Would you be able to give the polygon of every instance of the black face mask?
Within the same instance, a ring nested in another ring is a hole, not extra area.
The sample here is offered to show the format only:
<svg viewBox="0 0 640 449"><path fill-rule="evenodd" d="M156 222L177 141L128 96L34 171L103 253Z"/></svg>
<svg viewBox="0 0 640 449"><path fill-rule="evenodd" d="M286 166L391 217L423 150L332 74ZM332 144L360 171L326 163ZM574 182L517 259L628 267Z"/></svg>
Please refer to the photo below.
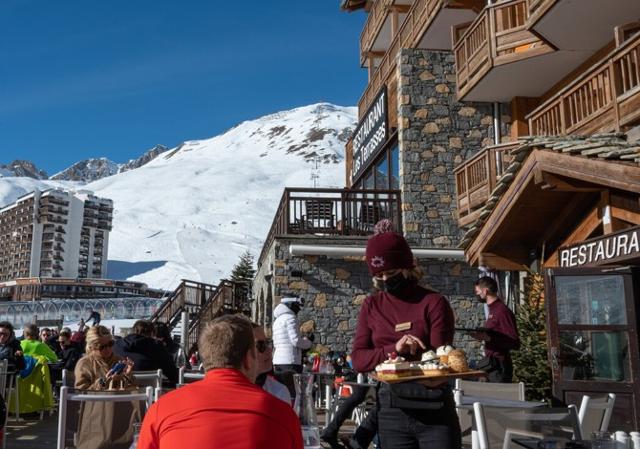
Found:
<svg viewBox="0 0 640 449"><path fill-rule="evenodd" d="M397 293L403 289L409 284L409 280L406 278L402 272L401 272L383 281L383 286L382 290L391 294Z"/></svg>
<svg viewBox="0 0 640 449"><path fill-rule="evenodd" d="M485 304L487 301L487 299L482 297L481 295L476 295L476 297L480 303Z"/></svg>

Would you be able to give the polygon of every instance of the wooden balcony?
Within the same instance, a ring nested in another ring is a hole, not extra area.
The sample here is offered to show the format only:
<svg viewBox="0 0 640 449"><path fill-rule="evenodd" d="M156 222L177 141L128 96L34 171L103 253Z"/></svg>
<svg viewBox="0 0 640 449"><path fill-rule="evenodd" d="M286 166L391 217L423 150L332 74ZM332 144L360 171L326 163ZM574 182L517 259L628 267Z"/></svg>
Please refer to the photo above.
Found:
<svg viewBox="0 0 640 449"><path fill-rule="evenodd" d="M617 26L640 18L640 1L632 0L528 0L529 20L526 28L535 33L551 45L560 50L586 50L593 53L604 47L611 39L611 30Z"/></svg>
<svg viewBox="0 0 640 449"><path fill-rule="evenodd" d="M509 152L519 144L517 143L508 143L504 144L485 147L470 159L464 162L455 169L456 190L457 194L458 222L460 227L465 227L476 220L481 208L489 198L496 185L498 180L513 159Z"/></svg>
<svg viewBox="0 0 640 449"><path fill-rule="evenodd" d="M520 88L529 80L518 77L529 72L536 67L528 76L534 75L539 79L547 76L537 57L554 52L552 48L527 29L527 23L529 16L528 0L512 0L485 7L473 23L454 27L453 32L457 76L458 98L468 101L509 101L516 96L538 96L528 92L510 92L510 88ZM555 78L547 81L548 89ZM533 90L541 90L534 82ZM518 63L527 60L527 65ZM564 74L559 73L557 79ZM536 58L532 65L532 58Z"/></svg>
<svg viewBox="0 0 640 449"><path fill-rule="evenodd" d="M397 126L397 115L395 101L397 89L397 81L395 75L397 63L396 59L400 48L422 48L425 34L432 24L440 16L440 12L446 9L450 12L454 10L459 17L469 17L470 11L474 9L478 1L472 0L414 0L396 34L391 36L391 41L385 53L370 76L368 85L358 103L359 119L363 117L375 97L383 85L387 85L389 102L389 117L392 128ZM447 24L456 19L450 17L446 17ZM387 4L386 0L380 0L375 3ZM447 43L449 36L449 28L447 28ZM365 32L372 34L374 31L367 31L365 26ZM461 22L467 20L462 18Z"/></svg>
<svg viewBox="0 0 640 449"><path fill-rule="evenodd" d="M569 134L584 135L603 132L623 131L640 122L640 32L624 42L610 54L535 110L528 116L531 135L565 135Z"/></svg>
<svg viewBox="0 0 640 449"><path fill-rule="evenodd" d="M365 66L366 63L367 53L373 50L375 41L388 18L388 13L389 9L395 2L395 0L377 0L373 2L363 29L360 36L360 48L361 66Z"/></svg>
<svg viewBox="0 0 640 449"><path fill-rule="evenodd" d="M388 218L394 223L396 229L402 229L400 190L370 190L286 188L276 211L275 216L258 261L260 265L276 236L299 235L319 236L346 235L359 236L372 234L374 225L383 218Z"/></svg>

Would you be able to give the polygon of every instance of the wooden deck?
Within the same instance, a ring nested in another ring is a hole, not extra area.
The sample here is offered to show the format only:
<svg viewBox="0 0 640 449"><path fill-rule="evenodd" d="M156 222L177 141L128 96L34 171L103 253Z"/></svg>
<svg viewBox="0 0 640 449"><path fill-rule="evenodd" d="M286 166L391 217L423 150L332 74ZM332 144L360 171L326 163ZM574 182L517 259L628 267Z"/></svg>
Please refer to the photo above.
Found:
<svg viewBox="0 0 640 449"><path fill-rule="evenodd" d="M535 110L528 116L531 135L565 135L569 134L586 135L596 133L624 131L633 125L640 122L640 33L624 42L605 58L593 66L580 77L560 91Z"/></svg>
<svg viewBox="0 0 640 449"><path fill-rule="evenodd" d="M457 198L458 222L460 227L465 227L475 221L482 208L495 188L497 181L512 159L509 151L515 147L518 143L509 143L485 147L470 159L464 162L455 169L455 174Z"/></svg>

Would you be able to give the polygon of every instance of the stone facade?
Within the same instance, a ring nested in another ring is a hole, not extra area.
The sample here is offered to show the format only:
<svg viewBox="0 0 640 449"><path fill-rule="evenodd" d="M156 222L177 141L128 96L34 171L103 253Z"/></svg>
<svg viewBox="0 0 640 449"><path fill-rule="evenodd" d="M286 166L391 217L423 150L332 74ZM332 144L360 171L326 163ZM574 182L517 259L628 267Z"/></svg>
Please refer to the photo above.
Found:
<svg viewBox="0 0 640 449"><path fill-rule="evenodd" d="M398 130L400 154L400 172L402 196L404 232L410 244L420 247L457 247L461 234L457 223L454 168L484 147L493 144L493 126L492 105L485 103L461 103L456 100L456 79L454 57L452 52L414 49L402 49L399 55L398 74ZM504 124L501 135L509 134L509 126ZM506 115L502 118L502 123L509 123L511 118ZM506 105L502 105L502 111L508 110Z"/></svg>
<svg viewBox="0 0 640 449"><path fill-rule="evenodd" d="M371 279L363 257L291 256L288 251L289 243L301 243L322 244L323 241L277 238L258 272L253 288L255 298L253 319L269 327L271 323L270 313L283 296L292 295L304 297L307 303L298 316L305 331L314 332L316 348L320 350L350 351L360 306L371 290ZM473 281L477 276L469 266L459 261L445 261L430 259L418 260L425 273L424 283L448 296L456 315L456 326L471 327L480 325L483 320L482 307L469 298L473 288ZM479 357L478 344L457 334L454 344L463 348L474 358ZM366 239L353 240L341 239L338 243L365 246ZM324 244L336 245L336 239L325 239ZM265 304L268 297L272 298L273 304ZM266 280L263 274L272 269Z"/></svg>

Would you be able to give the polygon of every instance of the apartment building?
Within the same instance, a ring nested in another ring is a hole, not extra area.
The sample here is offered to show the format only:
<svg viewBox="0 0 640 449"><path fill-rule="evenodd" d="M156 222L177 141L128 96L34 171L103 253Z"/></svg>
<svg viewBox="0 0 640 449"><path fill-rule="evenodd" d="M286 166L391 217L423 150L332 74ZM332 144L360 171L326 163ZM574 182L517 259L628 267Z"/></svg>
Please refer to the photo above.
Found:
<svg viewBox="0 0 640 449"><path fill-rule="evenodd" d="M97 197L87 191L68 191L52 189L44 191L35 191L21 197L12 204L0 209L0 281L8 281L20 278L106 278L109 233L112 228L113 204L111 200Z"/></svg>

